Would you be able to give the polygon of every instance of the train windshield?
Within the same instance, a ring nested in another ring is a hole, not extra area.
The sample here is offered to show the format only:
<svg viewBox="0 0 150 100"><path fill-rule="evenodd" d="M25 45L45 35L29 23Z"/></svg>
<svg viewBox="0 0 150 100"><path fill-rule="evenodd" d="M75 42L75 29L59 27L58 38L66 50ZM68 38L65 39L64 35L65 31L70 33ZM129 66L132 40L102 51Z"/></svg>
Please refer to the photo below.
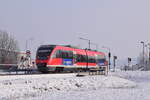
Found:
<svg viewBox="0 0 150 100"><path fill-rule="evenodd" d="M44 47L40 47L37 52L37 58L40 60L44 60L48 59L48 55L49 57L52 52L54 48L53 46L42 46Z"/></svg>

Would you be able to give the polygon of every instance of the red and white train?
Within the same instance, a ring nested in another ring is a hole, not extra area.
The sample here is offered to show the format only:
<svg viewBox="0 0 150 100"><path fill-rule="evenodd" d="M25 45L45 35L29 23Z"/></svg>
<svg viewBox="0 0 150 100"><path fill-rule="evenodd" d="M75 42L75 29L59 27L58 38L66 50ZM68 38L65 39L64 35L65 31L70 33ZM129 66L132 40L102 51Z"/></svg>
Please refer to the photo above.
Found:
<svg viewBox="0 0 150 100"><path fill-rule="evenodd" d="M36 64L38 68L38 70L44 73L45 72L53 71L60 72L66 70L77 70L81 69L86 70L92 68L99 68L100 66L103 67L107 67L108 63L106 59L106 55L105 54L101 52L95 51L84 49L80 49L69 46L53 45L42 45L38 48L36 56Z"/></svg>

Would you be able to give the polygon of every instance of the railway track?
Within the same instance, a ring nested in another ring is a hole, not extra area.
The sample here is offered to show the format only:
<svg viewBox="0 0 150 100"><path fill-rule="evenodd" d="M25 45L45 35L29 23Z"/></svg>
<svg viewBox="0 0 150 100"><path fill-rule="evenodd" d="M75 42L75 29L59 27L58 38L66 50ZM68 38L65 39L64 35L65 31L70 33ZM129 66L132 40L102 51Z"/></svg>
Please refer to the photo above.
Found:
<svg viewBox="0 0 150 100"><path fill-rule="evenodd" d="M77 75L76 76L80 77L90 75L108 75L108 72L107 74L103 72L97 72L99 71L92 72L94 71L90 71L84 72L86 71L82 72L52 72L46 73L42 73L38 71L31 73L2 73L2 75L0 71L0 76L14 76L19 75L17 76L22 75L44 75L53 74L51 75L58 74L69 74L73 73Z"/></svg>
<svg viewBox="0 0 150 100"><path fill-rule="evenodd" d="M28 73L22 72L24 73L18 72L20 73L10 72L0 72L0 76L7 76L20 75L40 75L53 74L65 74L69 73L67 74L72 73L74 72L52 72L46 73L42 73L38 71L35 72ZM75 71L74 73L76 73Z"/></svg>

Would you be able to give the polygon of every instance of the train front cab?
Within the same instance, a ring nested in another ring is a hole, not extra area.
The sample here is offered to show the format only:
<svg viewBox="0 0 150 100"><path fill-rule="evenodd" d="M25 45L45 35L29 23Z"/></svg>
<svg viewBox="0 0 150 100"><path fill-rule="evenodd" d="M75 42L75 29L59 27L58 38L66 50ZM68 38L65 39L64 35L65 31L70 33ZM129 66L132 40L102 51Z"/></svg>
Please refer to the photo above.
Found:
<svg viewBox="0 0 150 100"><path fill-rule="evenodd" d="M43 45L39 47L36 54L36 63L37 67L40 72L47 73L49 70L48 66L47 68L47 63L48 63L52 53L55 47L54 45Z"/></svg>
<svg viewBox="0 0 150 100"><path fill-rule="evenodd" d="M73 64L74 64L73 55L73 50L72 48L68 48L60 46L42 46L37 50L36 63L39 71L44 72L50 72L48 71L56 72L60 72L64 70L64 68L72 68Z"/></svg>

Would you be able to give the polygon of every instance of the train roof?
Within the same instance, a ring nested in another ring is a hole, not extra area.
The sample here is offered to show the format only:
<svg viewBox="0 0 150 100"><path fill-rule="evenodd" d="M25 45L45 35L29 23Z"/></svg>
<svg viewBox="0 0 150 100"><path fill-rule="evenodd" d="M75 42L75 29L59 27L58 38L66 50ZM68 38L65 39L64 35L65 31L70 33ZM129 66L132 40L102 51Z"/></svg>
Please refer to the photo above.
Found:
<svg viewBox="0 0 150 100"><path fill-rule="evenodd" d="M58 45L56 45L42 45L39 47L54 47Z"/></svg>
<svg viewBox="0 0 150 100"><path fill-rule="evenodd" d="M54 47L55 48L57 46L62 47L66 47L72 49L76 49L80 51L81 50L82 51L83 50L87 50L88 52L95 53L99 53L105 55L105 53L95 50L85 48L85 49L80 48L76 46L68 45L42 45L39 47Z"/></svg>
<svg viewBox="0 0 150 100"><path fill-rule="evenodd" d="M74 50L78 51L78 53L82 52L82 51L86 50L92 55L96 53L99 54L105 55L105 53L95 50L89 49L85 48L87 49L75 48L71 47L73 46L66 46L58 45L58 46L70 49L71 50L72 49L76 49Z"/></svg>

